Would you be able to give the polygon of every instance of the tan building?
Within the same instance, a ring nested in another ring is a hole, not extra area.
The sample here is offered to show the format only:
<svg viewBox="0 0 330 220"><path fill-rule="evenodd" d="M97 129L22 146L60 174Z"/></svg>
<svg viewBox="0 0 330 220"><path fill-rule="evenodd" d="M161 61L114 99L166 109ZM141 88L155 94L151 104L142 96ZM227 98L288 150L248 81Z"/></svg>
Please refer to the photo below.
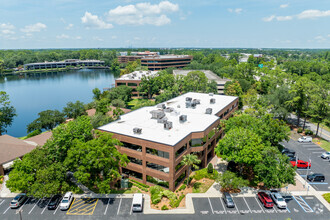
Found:
<svg viewBox="0 0 330 220"><path fill-rule="evenodd" d="M121 172L129 175L129 177L145 184L152 185L157 184L174 191L182 182L186 176L188 167L181 165L181 161L184 155L192 153L196 154L201 161L200 167L206 167L209 161L215 156L214 151L217 142L222 136L222 130L220 126L220 120L228 118L238 107L238 97L198 93L191 92L172 99L156 106L144 107L126 114L122 115L120 119L103 126L97 129L102 131L112 133L114 137L123 143L123 146L118 146L119 151L126 154L130 162L127 166L121 168Z"/></svg>
<svg viewBox="0 0 330 220"><path fill-rule="evenodd" d="M161 70L172 67L177 68L182 68L188 65L192 61L193 57L189 55L158 55L160 56L155 56L143 57L141 60L141 66L146 66L150 70Z"/></svg>
<svg viewBox="0 0 330 220"><path fill-rule="evenodd" d="M154 76L156 75L158 71L134 71L134 72L127 74L123 75L115 80L115 87L117 87L123 85L130 87L133 89L132 94L132 96L139 96L139 92L136 89L139 85L141 81L142 77L146 76Z"/></svg>

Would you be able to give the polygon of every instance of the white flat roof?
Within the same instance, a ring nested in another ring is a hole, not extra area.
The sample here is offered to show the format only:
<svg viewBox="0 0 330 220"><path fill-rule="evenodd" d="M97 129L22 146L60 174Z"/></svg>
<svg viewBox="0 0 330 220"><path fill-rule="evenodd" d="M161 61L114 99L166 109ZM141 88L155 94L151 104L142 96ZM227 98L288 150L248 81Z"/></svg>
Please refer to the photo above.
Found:
<svg viewBox="0 0 330 220"><path fill-rule="evenodd" d="M145 59L167 59L182 58L188 58L191 56L189 55L158 55L156 56L147 56L142 58Z"/></svg>
<svg viewBox="0 0 330 220"><path fill-rule="evenodd" d="M213 123L220 119L215 114L223 109L237 98L233 96L216 95L210 96L209 94L201 93L196 93L190 92L165 102L166 107L171 107L175 110L170 113L165 113L166 119L174 124L171 130L164 130L164 124L160 123L157 123L157 119L151 119L151 110L158 110L157 106L144 107L123 115L122 114L120 119L98 128L100 130L123 135L167 145L174 146L188 135L194 132L200 132L205 130ZM193 99L200 99L200 104L196 105L196 109L186 108L186 97L190 97ZM182 123L178 121L180 115L187 115L187 121ZM133 132L133 128L142 128L142 134L136 134ZM212 114L205 114L206 108L212 108ZM215 104L210 104L210 99L212 98L216 99Z"/></svg>
<svg viewBox="0 0 330 220"><path fill-rule="evenodd" d="M143 76L153 76L159 71L134 71L134 72L127 74L123 75L119 78L115 79L118 80L141 80Z"/></svg>

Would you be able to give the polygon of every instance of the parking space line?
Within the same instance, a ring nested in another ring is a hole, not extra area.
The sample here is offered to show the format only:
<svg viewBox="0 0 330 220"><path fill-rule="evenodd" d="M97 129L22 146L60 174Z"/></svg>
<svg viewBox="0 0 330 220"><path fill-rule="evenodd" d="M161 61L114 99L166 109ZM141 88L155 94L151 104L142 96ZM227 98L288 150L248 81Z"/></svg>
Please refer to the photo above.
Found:
<svg viewBox="0 0 330 220"><path fill-rule="evenodd" d="M43 213L48 206L51 201L51 199L54 197L52 196L49 201L47 205L45 207L41 213L42 215Z"/></svg>
<svg viewBox="0 0 330 220"><path fill-rule="evenodd" d="M248 204L243 196L243 199L245 202L251 214L252 212L249 206L248 205Z"/></svg>
<svg viewBox="0 0 330 220"><path fill-rule="evenodd" d="M300 196L299 196L309 208L311 211L311 212L315 212L314 211L304 199Z"/></svg>
<svg viewBox="0 0 330 220"><path fill-rule="evenodd" d="M240 213L237 207L237 203L235 202L233 197L232 196L233 202L234 200L236 211L237 209L238 214L240 214Z"/></svg>
<svg viewBox="0 0 330 220"><path fill-rule="evenodd" d="M60 205L59 204L53 214L54 214L54 216L57 211Z"/></svg>
<svg viewBox="0 0 330 220"><path fill-rule="evenodd" d="M33 210L37 204L38 204L41 199L38 200L38 201L33 207L28 214L30 214Z"/></svg>
<svg viewBox="0 0 330 220"><path fill-rule="evenodd" d="M310 185L326 185L329 183L319 182L309 182Z"/></svg>
<svg viewBox="0 0 330 220"><path fill-rule="evenodd" d="M117 212L117 215L119 215L120 208L122 200L122 199L121 197L119 204Z"/></svg>
<svg viewBox="0 0 330 220"><path fill-rule="evenodd" d="M292 196L298 204L303 210L305 212L307 212L300 202L299 202L295 196Z"/></svg>
<svg viewBox="0 0 330 220"><path fill-rule="evenodd" d="M0 203L0 207L4 202L5 200L4 200Z"/></svg>
<svg viewBox="0 0 330 220"><path fill-rule="evenodd" d="M273 208L276 213L277 213L277 210L275 202Z"/></svg>
<svg viewBox="0 0 330 220"><path fill-rule="evenodd" d="M264 209L262 207L258 201L259 200L255 197L254 197L259 206L263 212L264 213L265 213Z"/></svg>
<svg viewBox="0 0 330 220"><path fill-rule="evenodd" d="M210 200L208 196L208 200L211 208L212 214L214 214L214 211Z"/></svg>
<svg viewBox="0 0 330 220"><path fill-rule="evenodd" d="M107 210L111 199L110 197L109 200L108 200L106 208L104 212L104 215L106 215Z"/></svg>
<svg viewBox="0 0 330 220"><path fill-rule="evenodd" d="M3 214L4 214L10 209L10 205L4 212Z"/></svg>
<svg viewBox="0 0 330 220"><path fill-rule="evenodd" d="M20 208L19 211L23 208L23 207L30 199L29 197Z"/></svg>
<svg viewBox="0 0 330 220"><path fill-rule="evenodd" d="M132 202L130 210L130 215L132 215L132 211L133 203L133 199Z"/></svg>
<svg viewBox="0 0 330 220"><path fill-rule="evenodd" d="M227 212L223 203L222 199L220 198L219 198L222 205L224 209L225 214L227 214Z"/></svg>

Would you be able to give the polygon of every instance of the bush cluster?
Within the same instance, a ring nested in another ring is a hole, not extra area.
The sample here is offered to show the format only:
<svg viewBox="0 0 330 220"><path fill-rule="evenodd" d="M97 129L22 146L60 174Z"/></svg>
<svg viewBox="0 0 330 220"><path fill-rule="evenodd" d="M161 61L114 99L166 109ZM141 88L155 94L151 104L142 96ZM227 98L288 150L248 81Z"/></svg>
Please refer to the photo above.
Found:
<svg viewBox="0 0 330 220"><path fill-rule="evenodd" d="M313 135L313 131L309 130L305 130L305 134L308 135Z"/></svg>
<svg viewBox="0 0 330 220"><path fill-rule="evenodd" d="M196 171L195 170L195 175L192 177L196 180L200 180L204 178L206 178L210 179L215 180L218 174L218 172L212 168L212 173L210 173L208 172L208 168L203 168L203 169Z"/></svg>
<svg viewBox="0 0 330 220"><path fill-rule="evenodd" d="M164 204L161 208L161 210L168 210L169 208L165 205Z"/></svg>
<svg viewBox="0 0 330 220"><path fill-rule="evenodd" d="M302 133L303 131L303 129L302 128L298 128L297 131L298 133Z"/></svg>
<svg viewBox="0 0 330 220"><path fill-rule="evenodd" d="M150 186L151 200L152 204L158 204L161 200L163 196L168 198L170 201L170 206L174 208L177 207L180 203L182 199L183 198L180 198L178 199L175 193L169 190L165 190L159 186L152 186L151 188Z"/></svg>
<svg viewBox="0 0 330 220"><path fill-rule="evenodd" d="M210 162L207 167L207 172L210 174L214 173L213 172L213 166Z"/></svg>
<svg viewBox="0 0 330 220"><path fill-rule="evenodd" d="M187 186L184 184L179 188L178 192L179 191L185 190Z"/></svg>

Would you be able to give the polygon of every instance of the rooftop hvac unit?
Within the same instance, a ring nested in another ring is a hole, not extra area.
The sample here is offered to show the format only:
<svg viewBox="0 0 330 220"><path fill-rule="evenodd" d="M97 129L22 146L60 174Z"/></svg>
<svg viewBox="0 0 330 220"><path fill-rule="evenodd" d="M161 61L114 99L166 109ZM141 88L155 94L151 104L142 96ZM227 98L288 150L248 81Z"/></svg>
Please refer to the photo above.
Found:
<svg viewBox="0 0 330 220"><path fill-rule="evenodd" d="M210 99L210 104L213 104L217 101L213 98Z"/></svg>
<svg viewBox="0 0 330 220"><path fill-rule="evenodd" d="M142 132L142 128L139 128L135 127L137 128L133 128L133 133L136 134L141 134Z"/></svg>
<svg viewBox="0 0 330 220"><path fill-rule="evenodd" d="M152 119L159 119L164 117L165 115L165 113L161 110L153 110L150 112L152 115Z"/></svg>
<svg viewBox="0 0 330 220"><path fill-rule="evenodd" d="M209 93L209 96L213 96L215 94L213 93Z"/></svg>
<svg viewBox="0 0 330 220"><path fill-rule="evenodd" d="M205 114L212 114L212 108L207 108Z"/></svg>
<svg viewBox="0 0 330 220"><path fill-rule="evenodd" d="M193 101L191 101L197 105L198 104L200 104L200 100L198 99L193 99Z"/></svg>
<svg viewBox="0 0 330 220"><path fill-rule="evenodd" d="M183 115L179 116L179 122L183 122L187 121L187 115Z"/></svg>
<svg viewBox="0 0 330 220"><path fill-rule="evenodd" d="M186 97L186 101L189 102L193 101L192 100L192 98L190 97Z"/></svg>
<svg viewBox="0 0 330 220"><path fill-rule="evenodd" d="M168 130L172 129L173 125L173 123L169 121L168 120L165 124L164 122L164 129Z"/></svg>
<svg viewBox="0 0 330 220"><path fill-rule="evenodd" d="M157 104L157 108L165 109L166 107L167 106L163 103L159 104Z"/></svg>
<svg viewBox="0 0 330 220"><path fill-rule="evenodd" d="M163 110L168 113L169 113L173 111L174 109L172 107L168 107Z"/></svg>
<svg viewBox="0 0 330 220"><path fill-rule="evenodd" d="M191 103L191 108L196 108L196 103Z"/></svg>
<svg viewBox="0 0 330 220"><path fill-rule="evenodd" d="M167 121L167 117L164 117L160 119L157 119L157 123L160 123L165 124Z"/></svg>
<svg viewBox="0 0 330 220"><path fill-rule="evenodd" d="M186 104L186 108L190 108L192 103L187 101L185 104Z"/></svg>

